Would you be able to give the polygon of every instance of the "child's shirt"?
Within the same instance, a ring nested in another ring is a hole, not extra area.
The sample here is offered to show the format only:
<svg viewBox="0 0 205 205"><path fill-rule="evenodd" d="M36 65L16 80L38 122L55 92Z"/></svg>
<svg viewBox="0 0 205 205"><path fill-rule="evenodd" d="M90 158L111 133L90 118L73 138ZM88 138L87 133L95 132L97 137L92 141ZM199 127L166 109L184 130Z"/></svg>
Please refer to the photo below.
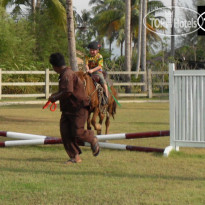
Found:
<svg viewBox="0 0 205 205"><path fill-rule="evenodd" d="M85 62L87 66L88 64L89 69L92 69L98 66L104 67L103 66L103 58L101 54L99 53L98 52L95 56L91 56L90 53L87 57L86 55ZM101 70L97 70L100 72L102 72L102 69L99 69Z"/></svg>

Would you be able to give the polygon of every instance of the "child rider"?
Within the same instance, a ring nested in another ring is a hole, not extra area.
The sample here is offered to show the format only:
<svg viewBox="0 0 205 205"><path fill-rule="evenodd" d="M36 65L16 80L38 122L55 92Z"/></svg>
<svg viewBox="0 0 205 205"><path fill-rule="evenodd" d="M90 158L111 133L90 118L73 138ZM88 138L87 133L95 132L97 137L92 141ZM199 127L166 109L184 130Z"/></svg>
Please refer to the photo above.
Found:
<svg viewBox="0 0 205 205"><path fill-rule="evenodd" d="M94 41L88 44L89 51L89 55L85 58L86 67L86 71L92 75L98 75L100 79L100 83L103 87L107 98L106 101L108 105L108 89L107 84L105 80L102 72L103 64L103 58L99 51L101 47L101 46L98 42Z"/></svg>

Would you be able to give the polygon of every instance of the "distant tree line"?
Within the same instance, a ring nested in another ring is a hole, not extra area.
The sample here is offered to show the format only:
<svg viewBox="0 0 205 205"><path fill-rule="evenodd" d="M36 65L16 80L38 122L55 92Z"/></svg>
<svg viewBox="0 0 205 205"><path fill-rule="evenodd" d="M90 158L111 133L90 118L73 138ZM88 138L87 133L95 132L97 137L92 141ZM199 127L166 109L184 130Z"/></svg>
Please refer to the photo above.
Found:
<svg viewBox="0 0 205 205"><path fill-rule="evenodd" d="M6 70L36 70L44 69L50 66L48 62L49 55L53 52L62 52L66 57L67 63L69 63L68 42L68 34L66 22L67 21L66 10L66 4L67 0L0 0L0 67ZM107 0L103 1L97 0L89 0L93 10L83 10L82 14L78 14L74 7L74 18L76 46L77 50L84 54L87 53L86 46L91 40L96 39L103 45L102 51L106 64L112 68L126 70L125 62L125 41L127 36L125 35L126 27L126 5L128 1L122 0ZM167 69L167 65L170 47L165 39L152 32L147 30L144 34L140 35L142 24L142 13L151 11L155 8L159 8L164 6L163 1L135 0L130 0L130 34L129 38L131 46L128 58L131 60L131 70L137 70L142 63L138 62L139 59L145 58L148 65L157 63L157 67L152 65L152 69L159 69L159 64L163 69ZM185 36L181 41L181 46L176 50L175 59L185 57L191 60L195 60L199 61L204 60L204 41L203 37L197 37L197 34ZM111 60L113 46L119 46L120 56ZM150 30L154 31L157 29L151 26L149 17L146 23ZM11 13L8 13L8 9L11 4L13 9ZM144 45L146 52L144 53L140 50ZM158 53L155 52L156 48L160 48ZM110 46L105 50L105 44ZM152 59L161 59L156 62ZM143 43L143 38L146 39ZM146 11L142 10L146 8ZM153 17L157 18L157 15Z"/></svg>

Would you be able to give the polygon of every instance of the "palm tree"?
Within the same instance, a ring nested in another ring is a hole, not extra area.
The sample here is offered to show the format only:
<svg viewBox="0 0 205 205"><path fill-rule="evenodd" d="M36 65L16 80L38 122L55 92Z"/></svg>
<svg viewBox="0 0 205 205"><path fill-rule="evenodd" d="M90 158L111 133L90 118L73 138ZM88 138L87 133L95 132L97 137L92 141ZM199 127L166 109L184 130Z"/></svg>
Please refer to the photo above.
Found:
<svg viewBox="0 0 205 205"><path fill-rule="evenodd" d="M124 3L122 0L102 1L95 1L93 0L89 2L96 5L92 7L93 12L94 16L92 22L94 26L97 31L98 35L102 35L107 37L109 44L109 48L111 52L111 45L113 41L113 40L117 38L119 29L123 27L124 25L124 20L122 20L122 17L124 17L124 11L123 13L124 7Z"/></svg>
<svg viewBox="0 0 205 205"><path fill-rule="evenodd" d="M46 8L46 10L50 16L57 25L61 25L64 29L66 32L66 13L65 8L62 4L61 0L2 0L2 6L5 7L10 5L14 6L14 12L21 15L24 11L20 9L21 4L22 5L25 5L30 11L29 15L33 17L36 15L36 11L42 10Z"/></svg>
<svg viewBox="0 0 205 205"><path fill-rule="evenodd" d="M76 54L76 48L75 37L74 26L73 9L72 0L66 0L66 4L67 18L68 37L68 51L69 55L70 63L71 68L75 71L78 71L77 59Z"/></svg>
<svg viewBox="0 0 205 205"><path fill-rule="evenodd" d="M123 28L122 28L118 31L116 41L117 39L117 46L120 46L120 53L122 57L123 55L123 46L125 39L125 33Z"/></svg>
<svg viewBox="0 0 205 205"><path fill-rule="evenodd" d="M130 72L131 70L131 0L127 0L126 3L126 9L125 26L125 65L126 71ZM127 82L130 82L131 78L131 76L129 75L127 75ZM131 91L130 85L129 87L126 87L126 91L127 93Z"/></svg>
<svg viewBox="0 0 205 205"><path fill-rule="evenodd" d="M146 47L147 41L146 34L147 36L147 31L145 26L143 26L142 29L142 39L141 43L142 43L141 47L142 51L141 51L142 53L141 57L142 67L142 71L145 71L146 73ZM143 0L142 9L142 15L143 19L147 19L145 17L147 14L147 0ZM143 82L145 82L145 86L142 87L142 91L147 91L147 76L145 73L143 76Z"/></svg>
<svg viewBox="0 0 205 205"><path fill-rule="evenodd" d="M137 63L136 67L137 75L134 77L138 78L138 74L140 69L141 50L142 38L141 39L142 34L142 30L141 32L143 24L142 20L143 22L142 16L142 12L143 0L138 0L140 1L139 8L139 17L138 32L138 41L137 45L138 43L137 52Z"/></svg>
<svg viewBox="0 0 205 205"><path fill-rule="evenodd" d="M89 44L87 43L91 41L93 36L94 36L95 32L91 23L92 18L91 17L91 13L86 10L83 10L81 15L75 11L74 12L75 20L76 38L77 42L78 40L78 45L82 46L83 47L87 47L85 46Z"/></svg>
<svg viewBox="0 0 205 205"><path fill-rule="evenodd" d="M174 57L175 53L175 39L174 32L175 34L174 30L174 26L175 12L175 6L176 4L175 0L172 0L172 21L171 36L171 56Z"/></svg>
<svg viewBox="0 0 205 205"><path fill-rule="evenodd" d="M59 25L63 28L65 32L68 31L68 46L69 54L70 64L73 70L78 70L76 56L75 37L74 30L73 9L72 0L66 0L67 10L67 19L66 16L66 10L62 3L65 1L59 0L36 0L38 1L32 0L3 0L1 4L5 7L10 4L11 5L15 5L15 7L20 7L20 5L24 5L28 7L30 7L31 12L30 15L34 17L35 17L37 11L46 9L46 11L54 22L58 25ZM67 23L67 28L66 25L66 21Z"/></svg>
<svg viewBox="0 0 205 205"><path fill-rule="evenodd" d="M119 0L107 0L103 1L97 0L91 0L90 3L95 5L92 8L94 16L93 23L98 33L108 37L108 38L114 34L112 33L115 33L116 39L120 36L122 40L122 31L120 35L118 33L119 31L124 30L125 26L125 2L127 1ZM134 38L132 39L138 39L138 31L139 17L141 12L139 10L139 0L132 0L131 3L131 34ZM164 5L159 1L152 1L147 4L150 8L157 7L161 7ZM153 32L147 31L147 35L155 37L156 36ZM149 26L151 30L152 29L150 24L146 26Z"/></svg>

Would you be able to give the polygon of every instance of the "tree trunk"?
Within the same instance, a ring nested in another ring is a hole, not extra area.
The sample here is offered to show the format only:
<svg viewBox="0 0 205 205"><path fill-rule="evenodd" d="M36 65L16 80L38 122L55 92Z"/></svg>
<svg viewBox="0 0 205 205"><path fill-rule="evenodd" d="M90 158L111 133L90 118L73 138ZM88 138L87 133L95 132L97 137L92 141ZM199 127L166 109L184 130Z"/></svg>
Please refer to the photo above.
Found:
<svg viewBox="0 0 205 205"><path fill-rule="evenodd" d="M172 0L172 22L171 37L171 55L174 59L175 53L175 38L174 33L175 35L174 26L175 12L175 4L176 4L175 0Z"/></svg>
<svg viewBox="0 0 205 205"><path fill-rule="evenodd" d="M131 41L130 35L131 37L131 0L126 0L126 11L125 34L125 65L126 71L131 72L131 44L130 39ZM131 92L131 88L130 86L126 86L126 91L124 92L128 93ZM131 77L130 75L126 75L126 81L129 82L131 81Z"/></svg>
<svg viewBox="0 0 205 205"><path fill-rule="evenodd" d="M67 20L68 36L68 49L70 65L73 71L78 71L77 59L76 54L76 46L75 39L74 24L73 11L73 7L72 0L66 0L66 6Z"/></svg>
<svg viewBox="0 0 205 205"><path fill-rule="evenodd" d="M146 72L147 73L146 62L146 32L147 34L146 29L146 28L143 24L142 29L142 46L141 44L142 54L141 58L142 64L142 71L145 71L146 73L143 75L143 81L145 84L146 85L142 86L142 91L145 92L147 91L147 75ZM143 5L142 9L143 13L142 16L144 20L145 15L146 17L147 11L147 0L143 0ZM145 18L144 24L146 24L146 20Z"/></svg>
<svg viewBox="0 0 205 205"><path fill-rule="evenodd" d="M35 11L36 7L35 0L32 0L31 5L32 3L32 15L35 15Z"/></svg>
<svg viewBox="0 0 205 205"><path fill-rule="evenodd" d="M137 62L136 69L137 73L135 77L138 78L139 70L140 70L141 56L141 51L142 37L141 39L142 35L142 25L143 27L142 18L142 10L143 0L140 0L139 15L139 21L138 34L138 38L137 53L138 51L137 56Z"/></svg>
<svg viewBox="0 0 205 205"><path fill-rule="evenodd" d="M120 48L121 46L121 53L120 51L122 57L123 55L123 44L124 42L122 40L121 44Z"/></svg>
<svg viewBox="0 0 205 205"><path fill-rule="evenodd" d="M109 40L109 49L110 55L112 52L112 42L113 41Z"/></svg>
<svg viewBox="0 0 205 205"><path fill-rule="evenodd" d="M130 35L130 58L131 58L130 62L132 65L132 59L133 51L132 53L133 49L132 47L132 43L133 35L132 30L131 28ZM131 69L130 68L130 70L131 70Z"/></svg>
<svg viewBox="0 0 205 205"><path fill-rule="evenodd" d="M37 10L39 10L41 5L41 0L37 0L36 6Z"/></svg>

